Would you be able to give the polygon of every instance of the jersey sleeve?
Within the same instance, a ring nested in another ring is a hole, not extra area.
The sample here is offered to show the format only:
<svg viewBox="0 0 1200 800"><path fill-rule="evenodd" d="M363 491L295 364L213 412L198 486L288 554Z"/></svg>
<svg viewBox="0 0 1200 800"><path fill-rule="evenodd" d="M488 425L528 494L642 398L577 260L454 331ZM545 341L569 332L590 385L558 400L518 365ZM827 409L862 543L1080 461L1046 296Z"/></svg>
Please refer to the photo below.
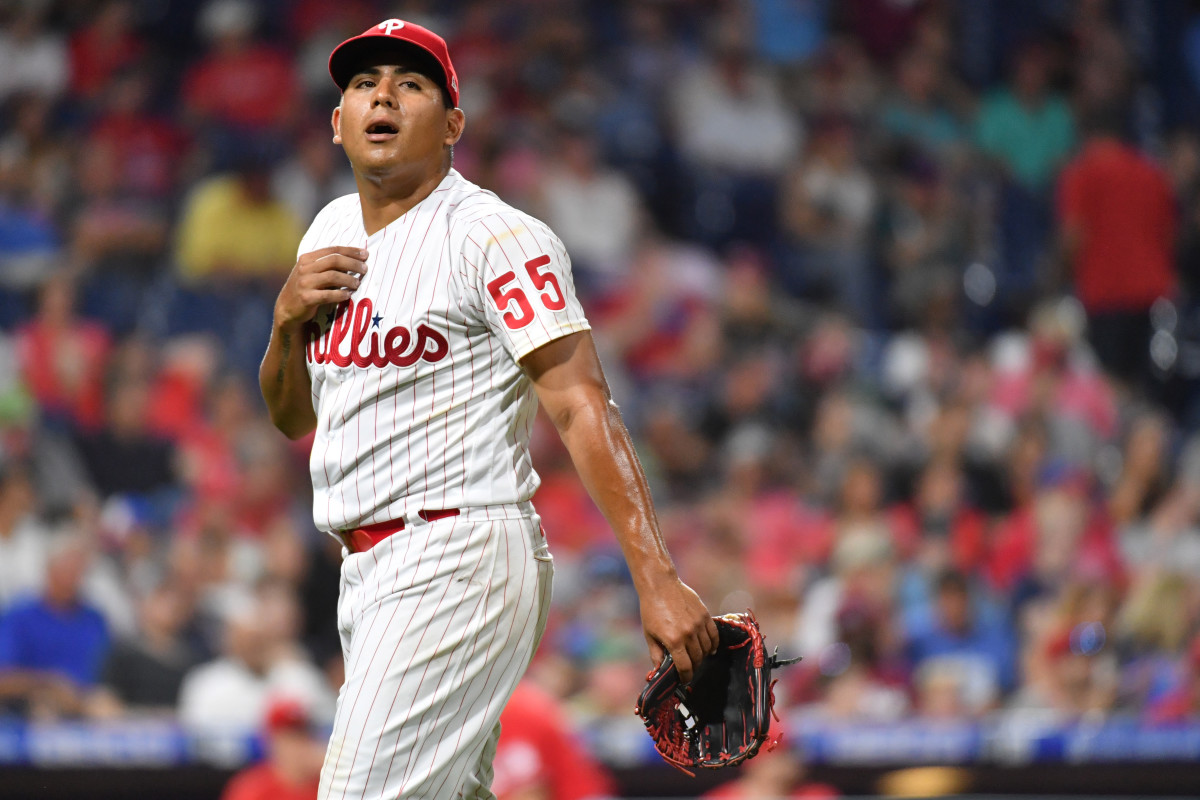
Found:
<svg viewBox="0 0 1200 800"><path fill-rule="evenodd" d="M466 236L462 251L472 294L478 294L473 306L483 322L499 339L512 358L518 361L534 350L558 338L591 328L576 295L567 252L558 237L541 222L526 215L515 212L492 214L472 224Z"/></svg>

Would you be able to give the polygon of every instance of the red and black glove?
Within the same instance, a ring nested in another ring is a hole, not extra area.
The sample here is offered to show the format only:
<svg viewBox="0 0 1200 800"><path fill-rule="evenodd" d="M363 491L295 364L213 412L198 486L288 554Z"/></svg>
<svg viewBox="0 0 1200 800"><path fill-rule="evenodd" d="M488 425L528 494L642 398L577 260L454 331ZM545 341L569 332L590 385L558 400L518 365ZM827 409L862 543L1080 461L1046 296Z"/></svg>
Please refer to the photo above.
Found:
<svg viewBox="0 0 1200 800"><path fill-rule="evenodd" d="M767 656L764 639L752 612L714 617L719 633L719 644L716 653L705 657L689 683L682 684L670 654L647 677L647 685L638 698L636 713L641 717L659 753L670 763L688 773L695 767L715 769L736 764L754 756L770 738L769 729L774 703L771 670L797 662L799 658L779 659L776 653Z"/></svg>

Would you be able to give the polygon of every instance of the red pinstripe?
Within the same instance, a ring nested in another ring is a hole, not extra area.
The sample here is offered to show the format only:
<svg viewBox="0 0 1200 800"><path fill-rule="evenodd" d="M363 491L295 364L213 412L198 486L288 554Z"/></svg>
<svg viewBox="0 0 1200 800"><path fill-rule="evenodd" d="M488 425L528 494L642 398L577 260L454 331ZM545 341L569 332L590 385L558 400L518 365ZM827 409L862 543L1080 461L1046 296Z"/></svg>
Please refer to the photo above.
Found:
<svg viewBox="0 0 1200 800"><path fill-rule="evenodd" d="M371 633L381 615L375 614L371 618L366 631L360 632L351 628L351 646L354 651L354 641L361 636L369 643L372 639ZM365 692L357 692L344 722L345 729L348 729L359 701ZM366 589L365 582L361 568L361 559L357 562L360 584L360 591L365 601ZM407 539L404 555L401 560L402 563L407 562L408 556L414 538L411 534ZM363 601L362 608L352 611L352 620L356 620L360 615L361 610L366 607L367 603ZM340 766L342 750L340 748L332 774L337 775L337 766ZM372 556L378 569L378 554L376 549L372 548L369 552ZM375 651L372 655L372 661L382 645L382 636L377 641ZM378 603L384 594L380 591L371 600L371 604ZM354 674L354 667L357 662L348 665L348 676ZM424 553L418 559L414 569L419 570ZM393 593L398 583L399 577L397 574L392 587ZM369 668L363 679L364 687L369 673ZM361 658L362 649L353 653ZM357 744L355 754L350 763L357 755ZM342 740L344 746L345 735ZM343 787L343 798L345 789Z"/></svg>
<svg viewBox="0 0 1200 800"><path fill-rule="evenodd" d="M423 235L414 255L414 262L419 263L419 258L425 242L436 218L437 212L445 202L441 200L430 218ZM414 294L419 287L420 269L410 269L406 278L404 288L401 294L401 298L408 298L408 283L416 273L418 281L418 285L414 287ZM414 422L416 417L419 383L414 379L413 384L413 416ZM411 452L411 436L405 436L407 464L410 468L412 463ZM397 417L399 409L399 390L394 398L394 427L398 427ZM398 495L402 497L410 494L409 487L411 483L411 479L406 479L404 490ZM393 290L395 283L395 275L393 275ZM414 228L417 220L413 219ZM403 263L401 258L397 263Z"/></svg>
<svg viewBox="0 0 1200 800"><path fill-rule="evenodd" d="M430 458L430 431L427 431L424 437L426 448L426 456L423 468L422 486L427 488L429 486L428 469ZM436 405L437 392L436 381L439 371L435 369L429 374L429 391L431 395L431 404ZM437 269L433 277L434 291L439 287L439 279L446 260L439 258L437 262ZM414 391L413 418L415 423L417 408L416 397L419 385L414 379ZM414 295L419 291L420 276L418 276L418 284L414 289ZM419 505L424 506L430 505L423 499ZM429 320L429 312L426 310L426 319ZM449 371L452 377L455 370L451 369Z"/></svg>
<svg viewBox="0 0 1200 800"><path fill-rule="evenodd" d="M514 674L512 669L513 661L519 653L517 648L509 648L510 635L501 651L508 649L511 654L506 668L499 673L496 684L491 691L484 716L491 715L493 703L499 698L500 679L504 676ZM530 552L528 539L524 530L520 530L524 551L524 562L527 568L522 570L522 581L519 596L524 594L525 577L530 568L534 573L534 580L540 583L540 565L530 562L534 561ZM542 606L542 587L539 587L539 594L536 602L530 608L517 638L518 642L523 639L531 621L540 615ZM487 693L487 684L496 665L493 661L480 694ZM511 695L512 688L502 694L505 704ZM466 770L465 763L460 771L460 775L456 780L456 784L461 783L462 775ZM456 747L461 744L461 729ZM515 687L515 679L512 686Z"/></svg>
<svg viewBox="0 0 1200 800"><path fill-rule="evenodd" d="M372 509L379 509L378 488L378 482L375 478L376 466L375 451L377 446L371 446L371 467ZM373 443L377 443L379 439L378 421L379 417L379 402L372 403L374 414L373 424L374 428ZM375 396L381 396L382 388L386 373L381 370L378 374L378 378ZM397 231L393 230L390 234L390 240L388 246L388 260L395 245ZM386 305L386 298L378 298L377 305ZM387 521L376 519L373 513L369 518L371 522ZM388 263L383 259L377 259L377 263Z"/></svg>
<svg viewBox="0 0 1200 800"><path fill-rule="evenodd" d="M484 680L483 685L485 687L494 669L495 665L491 658L491 651L492 645L496 640L494 636L489 642L487 650L484 657L484 661L489 664L489 668L488 673ZM509 546L509 535L503 536L505 547L505 557L503 562L506 570L511 562ZM505 579L500 606L503 609L507 604L507 592L509 581ZM460 729L459 734L459 739L456 741L455 750L461 745L461 738L462 730ZM523 592L524 586L524 570L522 576L521 592ZM491 527L494 533L495 528L495 522ZM500 523L502 527L507 527L504 523Z"/></svg>
<svg viewBox="0 0 1200 800"><path fill-rule="evenodd" d="M371 658L368 663L373 664L388 630L393 622L401 604L398 602L393 609L393 611L382 633L377 639L376 648ZM361 747L362 738L365 733L367 721L370 719L369 709L356 739L356 744L355 751L351 759L352 766L357 760L360 745ZM375 702L382 687L384 680L387 676L388 670L395 656L395 650L389 660L379 680L379 684L376 688L376 691L368 708L373 707ZM402 639L411 624L413 618L411 616L403 629L399 638ZM365 688L366 678L364 675L364 690L356 695L355 702L355 706L357 706L357 700L365 694ZM423 600L429 588L429 583L427 582L418 601ZM444 547L442 553L439 557L438 563L435 566L435 573L440 565L442 556L446 553ZM424 557L424 552L418 559L417 570ZM378 743L377 741L375 754L377 755L378 751ZM350 723L350 718L348 718L346 723L348 727ZM345 786L341 797L345 797ZM370 773L368 772L367 780L369 781L369 777ZM369 666L366 674L370 673ZM353 708L350 716L353 716Z"/></svg>
<svg viewBox="0 0 1200 800"><path fill-rule="evenodd" d="M329 475L328 460L329 443L327 439L322 454L322 464L326 478L327 486L335 485ZM341 237L349 235L352 225L347 225L339 232L338 236L335 240L341 240ZM342 423L344 427L345 424L345 411L343 405ZM335 391L335 397L341 393L340 385ZM339 476L339 481L344 477L344 473ZM316 368L315 364L309 368Z"/></svg>
<svg viewBox="0 0 1200 800"><path fill-rule="evenodd" d="M491 352L491 336L489 339L490 385L495 386L496 382L495 370L496 362L494 352ZM499 317L493 310L495 306L488 306L489 311L492 315L493 329L500 331L506 330ZM479 250L485 264L491 265L486 250L467 233L467 239L473 243ZM511 446L507 449L515 450L515 432L505 431L505 443ZM517 456L514 451L513 458L513 473L515 478L518 469Z"/></svg>
<svg viewBox="0 0 1200 800"><path fill-rule="evenodd" d="M464 409L463 432L461 447L462 466L461 491L465 493L468 474L466 456L467 450L466 439L467 416ZM470 387L468 396L474 396L475 386L475 374L478 362L474 357L475 343L471 337L467 337L468 349L468 362L471 366L470 373ZM444 493L442 505L447 505Z"/></svg>
<svg viewBox="0 0 1200 800"><path fill-rule="evenodd" d="M384 668L384 677L391 673L391 667L407 633L416 615L415 614L406 622L405 627L397 639L397 644L392 654ZM368 769L368 773L364 781L364 786L362 798L365 798L366 786L369 785L371 775L375 767L378 763L378 757L381 740L376 740L376 747L371 759L371 765ZM446 584L430 619L437 617L454 581L450 579ZM411 667L415 659L416 653L428 629L427 627L421 631L421 636L413 650L413 654L405 668L400 674L406 674ZM459 560L451 574L456 574L462 566L462 559L466 552L465 548L459 553ZM400 693L397 693L393 698L387 713L386 718L390 719L395 708L395 702ZM419 606L422 603L431 583L427 582L416 604ZM437 568L440 567L441 561L445 554L447 548L443 547L442 553L439 557L438 563L435 567L434 574L437 575ZM379 688L378 686L370 707L374 707L380 690L382 687L382 679ZM365 733L366 721L364 720L363 728L359 735L361 737ZM399 608L400 604L398 602L393 612L393 618ZM387 628L384 629L383 635L387 634ZM391 763L389 760L389 773L390 775ZM475 568L478 569L478 563ZM405 717L405 723L408 717ZM443 632L443 640L445 633Z"/></svg>
<svg viewBox="0 0 1200 800"><path fill-rule="evenodd" d="M426 664L415 690L414 694L421 695L421 689L428 674L432 659L430 659ZM402 774L401 781L402 785L407 781L412 760L412 751L409 751L404 770ZM421 713L421 717L417 720L416 731L416 737L420 739L420 730L429 711L432 706ZM440 672L437 685L433 689L432 696L436 697L446 676L448 671ZM474 618L474 613L478 611L479 603L485 603L489 592L485 589L468 620ZM434 649L435 653L439 651L449 632L450 628L449 626L443 631L442 635ZM479 561L476 565L471 577L473 579L478 570L479 564L481 564L489 551L487 547L484 547ZM397 748L393 747L393 758L389 765L389 769L384 778L385 785L394 765ZM452 622L468 593L464 591L463 597L449 617ZM436 720L441 718L441 712L434 715L434 719ZM407 716L402 724L406 725L409 721L411 717ZM400 735L398 732L397 737L397 744L399 743ZM422 641L424 636L424 632L422 632ZM441 705L444 709L445 702ZM421 642L418 641L418 648ZM412 663L410 659L410 668Z"/></svg>

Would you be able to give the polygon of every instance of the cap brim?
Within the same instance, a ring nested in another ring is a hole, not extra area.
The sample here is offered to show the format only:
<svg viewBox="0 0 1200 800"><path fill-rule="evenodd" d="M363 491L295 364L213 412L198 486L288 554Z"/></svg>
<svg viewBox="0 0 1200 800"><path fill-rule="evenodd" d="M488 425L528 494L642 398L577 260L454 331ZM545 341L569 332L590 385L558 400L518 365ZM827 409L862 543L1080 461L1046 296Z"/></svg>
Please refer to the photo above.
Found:
<svg viewBox="0 0 1200 800"><path fill-rule="evenodd" d="M444 89L449 89L445 71L435 56L420 45L394 37L381 35L352 39L344 43L330 55L329 70L336 85L344 92L351 79L366 68L383 64L396 63L410 68L433 79Z"/></svg>

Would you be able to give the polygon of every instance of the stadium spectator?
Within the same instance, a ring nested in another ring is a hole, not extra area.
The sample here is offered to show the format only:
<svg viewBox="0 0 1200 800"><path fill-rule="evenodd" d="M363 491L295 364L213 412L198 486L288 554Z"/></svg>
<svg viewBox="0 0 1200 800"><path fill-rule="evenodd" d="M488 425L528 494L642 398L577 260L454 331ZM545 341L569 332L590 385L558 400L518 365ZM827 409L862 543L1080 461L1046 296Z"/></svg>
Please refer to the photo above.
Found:
<svg viewBox="0 0 1200 800"><path fill-rule="evenodd" d="M258 24L258 7L247 0L209 0L199 18L200 29L209 46L207 54L194 64L185 76L182 87L183 104L193 123L201 130L210 129L219 142L247 132L264 132L281 133L294 119L299 109L297 100L301 96L293 64L285 54L255 40L253 34Z"/></svg>
<svg viewBox="0 0 1200 800"><path fill-rule="evenodd" d="M987 699L974 705L979 709L1016 685L1017 678L1013 638L1009 632L999 609L987 607L984 599L972 596L970 584L963 574L947 569L935 582L931 613L920 628L914 625L906 632L906 650L913 668L919 671L925 662L936 658L942 663L959 663L965 673L961 678L975 691Z"/></svg>
<svg viewBox="0 0 1200 800"><path fill-rule="evenodd" d="M1001 277L1005 298L1019 313L1032 296L1043 259L1048 255L1053 218L1053 180L1074 149L1076 136L1072 111L1065 97L1052 90L1057 54L1048 42L1032 41L1019 48L1014 56L1011 83L985 97L977 116L975 134L979 148L1000 167L1000 202L999 221L1004 269Z"/></svg>
<svg viewBox="0 0 1200 800"><path fill-rule="evenodd" d="M79 193L71 212L70 251L75 267L88 273L81 295L92 316L103 321L108 329L120 335L133 331L141 320L142 291L156 276L167 239L167 218L160 205L150 199L125 192L121 186L119 151L99 143L82 154L77 171Z"/></svg>
<svg viewBox="0 0 1200 800"><path fill-rule="evenodd" d="M1026 657L1027 680L1009 700L1008 708L1034 717L1039 711L1058 721L1071 722L1083 719L1099 719L1113 710L1117 696L1117 669L1111 654L1080 649L1068 632L1062 632L1028 645L1033 652Z"/></svg>
<svg viewBox="0 0 1200 800"><path fill-rule="evenodd" d="M600 162L596 142L587 132L567 127L560 131L554 151L557 155L546 165L546 174L541 183L542 191L540 215L559 234L571 257L577 280L595 281L597 292L610 291L628 279L628 273L641 222L640 202L632 183L621 173L608 169Z"/></svg>
<svg viewBox="0 0 1200 800"><path fill-rule="evenodd" d="M45 582L50 532L37 513L37 498L34 483L26 465L14 459L0 465L0 614L16 601L39 594Z"/></svg>
<svg viewBox="0 0 1200 800"><path fill-rule="evenodd" d="M1150 310L1157 299L1171 297L1177 288L1173 258L1177 224L1174 192L1163 170L1123 140L1120 121L1109 115L1088 119L1083 149L1064 169L1059 186L1058 207L1063 248L1069 263L1074 290L1087 313L1089 338L1105 369L1132 389L1144 389L1150 373L1149 343L1152 332Z"/></svg>
<svg viewBox="0 0 1200 800"><path fill-rule="evenodd" d="M892 611L895 587L895 561L892 541L885 528L866 523L859 526L847 528L838 533L831 560L833 573L814 582L808 589L798 623L796 645L799 652L819 653L829 646L840 641L838 634L841 614L844 609L861 609L873 622Z"/></svg>
<svg viewBox="0 0 1200 800"><path fill-rule="evenodd" d="M1075 147L1075 129L1072 111L1065 98L1053 90L1056 54L1048 42L1032 41L1020 47L1014 55L1011 80L1007 85L988 95L981 104L976 121L976 138L983 153L994 158L1012 180L1027 189L1035 192L1047 189Z"/></svg>
<svg viewBox="0 0 1200 800"><path fill-rule="evenodd" d="M683 74L668 87L668 104L682 154L698 171L693 225L698 235L710 241L728 241L728 237L769 236L775 229L774 185L802 144L802 128L796 116L787 108L774 75L756 66L745 26L733 20L723 20L711 26L712 45L701 60L685 68Z"/></svg>
<svg viewBox="0 0 1200 800"><path fill-rule="evenodd" d="M221 800L315 800L318 795L320 772L324 758L325 741L314 733L314 721L303 704L282 694L271 700L264 715L263 730L267 753L264 762L243 769L230 780L221 796Z"/></svg>
<svg viewBox="0 0 1200 800"><path fill-rule="evenodd" d="M65 532L56 536L47 559L44 589L40 595L15 602L0 615L0 702L17 708L29 718L52 718L78 715L84 711L88 692L99 682L103 661L112 643L109 627L100 613L81 599L82 583L93 556L93 544L81 533Z"/></svg>
<svg viewBox="0 0 1200 800"><path fill-rule="evenodd" d="M250 597L245 597L224 621L223 656L195 667L185 675L180 691L178 712L181 723L194 731L253 731L260 724L271 697L280 694L295 698L318 723L332 721L333 696L322 675L295 642L299 632L298 607L294 592L286 583L266 582Z"/></svg>
<svg viewBox="0 0 1200 800"><path fill-rule="evenodd" d="M739 776L699 796L704 800L751 800L755 798L776 798L780 800L829 800L840 797L841 793L831 785L808 781L802 756L786 738L782 738L775 748L765 747L739 770ZM778 724L772 726L774 735Z"/></svg>
<svg viewBox="0 0 1200 800"><path fill-rule="evenodd" d="M959 272L971 249L970 231L965 222L966 207L956 199L944 169L928 157L910 150L900 152L897 178L884 197L878 222L879 249L890 281L889 295L891 315L904 327L922 327L947 323L947 317L953 318L958 294Z"/></svg>
<svg viewBox="0 0 1200 800"><path fill-rule="evenodd" d="M500 800L596 800L615 796L615 788L607 772L576 739L578 734L558 701L529 682L524 680L518 686L501 716L501 733L496 749L492 790Z"/></svg>
<svg viewBox="0 0 1200 800"><path fill-rule="evenodd" d="M69 179L65 154L49 130L49 104L45 99L29 95L13 100L14 128L0 142L0 297L5 313L3 323L9 329L30 316L25 301L26 295L63 266L62 227L55 215L56 205L62 198L63 181Z"/></svg>
<svg viewBox="0 0 1200 800"><path fill-rule="evenodd" d="M945 168L959 157L965 134L962 124L947 107L942 96L947 77L944 73L945 68L937 56L915 45L902 55L897 65L895 91L884 103L879 118L880 127L890 139L899 144L915 147L920 155Z"/></svg>
<svg viewBox="0 0 1200 800"><path fill-rule="evenodd" d="M1121 669L1121 680L1118 699L1127 709L1145 709L1161 702L1178 680L1179 664L1186 657L1190 637L1200 617L1191 605L1193 601L1187 579L1179 571L1146 571L1135 580L1112 628ZM1077 641L1082 631L1073 629L1072 633ZM1076 641L1075 650L1086 650Z"/></svg>
<svg viewBox="0 0 1200 800"><path fill-rule="evenodd" d="M135 4L129 0L108 0L99 4L90 22L72 35L69 42L70 62L70 92L79 98L93 102L108 88L111 80L121 70L136 62L145 53L145 44L135 32L136 10Z"/></svg>
<svg viewBox="0 0 1200 800"><path fill-rule="evenodd" d="M69 76L69 64L64 38L61 33L46 26L47 6L35 3L23 3L6 10L6 18L0 32L0 101L5 101L18 91L27 90L53 99L65 89Z"/></svg>
<svg viewBox="0 0 1200 800"><path fill-rule="evenodd" d="M303 230L290 208L271 192L271 168L278 151L264 139L242 140L231 146L234 172L213 177L197 185L188 196L179 222L175 255L183 285L170 308L169 330L176 333L215 332L226 352L226 363L247 374L260 359L269 335L272 303L278 284L291 268Z"/></svg>
<svg viewBox="0 0 1200 800"><path fill-rule="evenodd" d="M100 685L89 700L89 714L100 717L118 717L130 713L166 716L174 714L184 676L197 662L197 654L182 633L191 612L189 600L180 588L164 581L142 598L138 608L138 626L136 636L119 638L114 644L105 661L101 674Z"/></svg>
<svg viewBox="0 0 1200 800"><path fill-rule="evenodd" d="M814 124L806 158L793 169L785 182L781 208L781 227L791 246L785 255L781 277L786 287L810 297L827 298L860 322L869 325L877 322L873 292L869 241L878 199L876 185L857 154L858 143L852 123L848 119L829 118Z"/></svg>
<svg viewBox="0 0 1200 800"><path fill-rule="evenodd" d="M1107 519L1088 504L1086 478L1080 473L1058 462L1045 466L1040 477L1040 485L1031 505L1017 510L998 525L994 533L988 573L993 586L1010 594L1015 608L1025 601L1057 586L1066 578L1093 575L1114 579L1122 577L1122 569Z"/></svg>
<svg viewBox="0 0 1200 800"><path fill-rule="evenodd" d="M148 67L138 65L124 69L114 75L105 91L97 100L96 120L88 129L87 150L104 148L113 162L113 169L119 182L117 189L122 196L146 200L161 200L177 192L176 180L185 169L190 142L176 122L156 111L151 103L157 80Z"/></svg>
<svg viewBox="0 0 1200 800"><path fill-rule="evenodd" d="M913 492L913 502L893 508L890 512L892 527L897 534L899 549L908 555L908 560L926 575L933 575L951 567L965 574L977 573L984 567L987 550L987 525L984 516L966 504L966 478L960 466L950 458L940 457L930 461L918 476Z"/></svg>
<svg viewBox="0 0 1200 800"><path fill-rule="evenodd" d="M174 487L175 451L171 442L155 433L150 427L151 388L148 378L136 374L126 375L116 368L109 374L105 402L105 425L97 430L76 435L75 444L92 485L99 496L105 498L120 494L130 494L148 501L165 495Z"/></svg>
<svg viewBox="0 0 1200 800"><path fill-rule="evenodd" d="M104 397L104 376L112 345L109 332L94 321L79 318L75 312L75 290L70 278L60 276L49 280L41 290L37 317L21 328L17 335L17 350L25 382L49 420L80 430L95 430L102 424L105 412Z"/></svg>
<svg viewBox="0 0 1200 800"><path fill-rule="evenodd" d="M948 722L983 718L987 712L994 708L999 696L998 688L993 676L972 668L971 664L955 657L936 656L925 660L914 671L912 681L915 695L914 706L916 714L923 719Z"/></svg>
<svg viewBox="0 0 1200 800"><path fill-rule="evenodd" d="M177 258L183 278L194 283L219 279L237 281L242 287L257 280L277 279L291 268L302 232L297 217L271 192L269 154L257 143L244 145L237 157L235 173L215 177L196 187L188 198L180 221Z"/></svg>

